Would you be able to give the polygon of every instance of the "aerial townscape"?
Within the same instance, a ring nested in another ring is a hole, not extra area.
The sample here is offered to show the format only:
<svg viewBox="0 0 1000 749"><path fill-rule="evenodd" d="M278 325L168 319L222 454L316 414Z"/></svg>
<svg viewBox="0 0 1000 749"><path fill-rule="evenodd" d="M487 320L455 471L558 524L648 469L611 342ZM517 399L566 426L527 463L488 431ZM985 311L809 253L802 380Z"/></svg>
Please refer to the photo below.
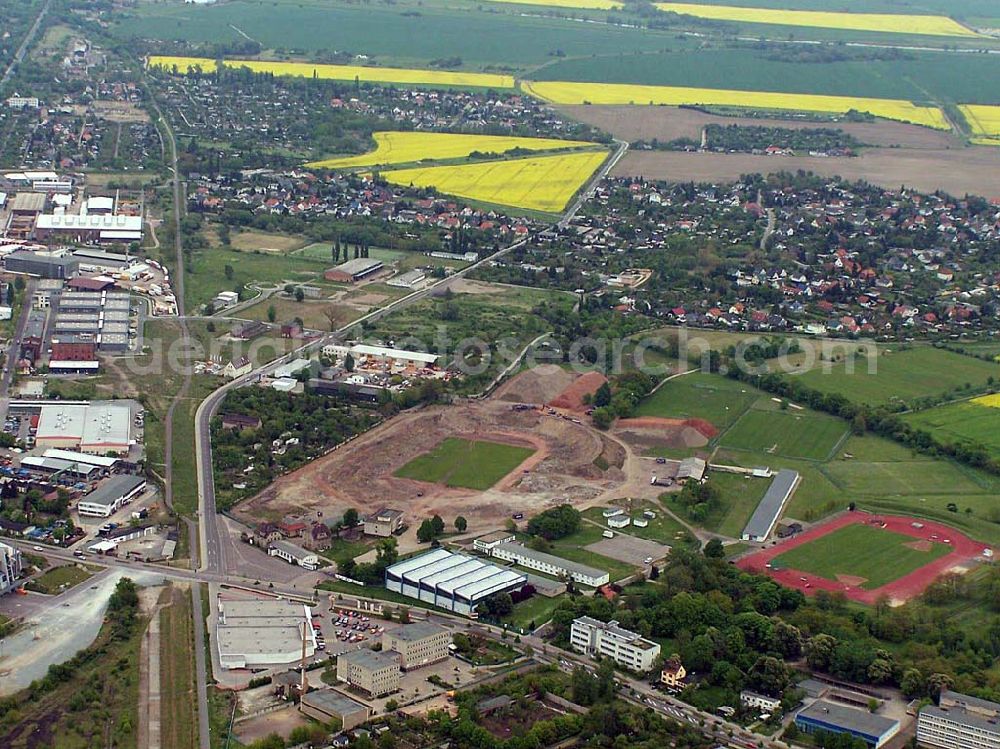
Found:
<svg viewBox="0 0 1000 749"><path fill-rule="evenodd" d="M998 0L149 0L0 0L0 749L1000 749L1000 33Z"/></svg>

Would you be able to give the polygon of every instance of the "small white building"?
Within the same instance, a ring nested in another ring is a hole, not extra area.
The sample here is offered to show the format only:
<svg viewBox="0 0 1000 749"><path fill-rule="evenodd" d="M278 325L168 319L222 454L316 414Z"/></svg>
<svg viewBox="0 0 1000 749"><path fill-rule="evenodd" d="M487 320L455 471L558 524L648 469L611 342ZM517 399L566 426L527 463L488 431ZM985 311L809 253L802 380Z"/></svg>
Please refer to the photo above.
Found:
<svg viewBox="0 0 1000 749"><path fill-rule="evenodd" d="M289 542L282 540L272 541L268 551L269 556L275 556L284 560L290 564L299 566L309 570L314 570L318 569L320 563L317 555L303 548Z"/></svg>
<svg viewBox="0 0 1000 749"><path fill-rule="evenodd" d="M748 690L743 690L740 695L740 701L744 708L761 712L774 713L780 708L781 702L779 698L772 697Z"/></svg>
<svg viewBox="0 0 1000 749"><path fill-rule="evenodd" d="M628 527L632 522L630 517L624 514L622 514L607 518L607 524L609 528L618 529Z"/></svg>
<svg viewBox="0 0 1000 749"><path fill-rule="evenodd" d="M508 531L497 531L474 539L473 546L475 550L488 555L497 547L502 544L511 543L515 540L515 535Z"/></svg>

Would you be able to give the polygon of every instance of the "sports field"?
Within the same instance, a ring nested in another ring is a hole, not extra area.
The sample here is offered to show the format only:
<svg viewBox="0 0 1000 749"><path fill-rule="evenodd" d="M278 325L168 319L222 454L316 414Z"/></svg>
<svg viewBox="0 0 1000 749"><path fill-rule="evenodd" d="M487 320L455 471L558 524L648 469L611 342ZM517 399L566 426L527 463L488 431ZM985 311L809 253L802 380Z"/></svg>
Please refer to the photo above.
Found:
<svg viewBox="0 0 1000 749"><path fill-rule="evenodd" d="M435 188L438 192L485 203L548 213L560 213L607 157L607 151L577 153L510 160L447 166L437 166L386 171L380 175L392 184L422 188Z"/></svg>
<svg viewBox="0 0 1000 749"><path fill-rule="evenodd" d="M593 143L543 138L423 132L380 131L372 134L377 146L374 151L359 155L326 159L305 164L310 168L348 168L403 164L427 161L468 158L473 152L501 155L514 149L533 151L548 151L593 146Z"/></svg>
<svg viewBox="0 0 1000 749"><path fill-rule="evenodd" d="M977 33L946 16L899 14L856 13L754 8L736 6L665 2L654 4L661 10L712 20L774 25L806 27L889 33L899 33L959 37L978 37Z"/></svg>
<svg viewBox="0 0 1000 749"><path fill-rule="evenodd" d="M382 67L339 65L299 62L230 59L223 62L226 67L237 69L245 67L255 72L270 73L278 76L311 77L335 80L416 85L430 85L475 88L510 89L514 87L513 76L481 73ZM150 68L176 69L179 74L186 74L189 68L210 72L216 69L216 61L208 58L171 56L150 56L148 62Z"/></svg>
<svg viewBox="0 0 1000 749"><path fill-rule="evenodd" d="M847 425L843 420L809 412L766 410L754 407L747 411L721 438L720 445L727 448L761 452L766 454L822 461L828 459L834 449L847 432Z"/></svg>
<svg viewBox="0 0 1000 749"><path fill-rule="evenodd" d="M762 110L812 112L828 114L845 114L852 110L869 113L877 117L920 125L941 130L950 130L950 125L939 107L918 105L906 100L726 89L555 81L521 81L522 89L542 100L561 105L593 104L598 105L622 105L715 106Z"/></svg>
<svg viewBox="0 0 1000 749"><path fill-rule="evenodd" d="M532 449L493 442L458 438L447 438L430 451L410 461L396 471L395 476L457 487L481 490L488 489L534 453Z"/></svg>
<svg viewBox="0 0 1000 749"><path fill-rule="evenodd" d="M980 105L960 105L959 109L969 125L974 143L985 145L1000 145L1000 106Z"/></svg>
<svg viewBox="0 0 1000 749"><path fill-rule="evenodd" d="M744 384L715 374L697 372L672 379L665 383L652 395L641 402L635 412L636 417L686 418L696 418L709 421L719 432L729 427L755 402L761 393Z"/></svg>
<svg viewBox="0 0 1000 749"><path fill-rule="evenodd" d="M916 541L913 537L896 533L869 525L851 524L781 554L772 560L772 568L800 571L868 590L875 589L904 576L950 553L952 549L948 544L926 541Z"/></svg>
<svg viewBox="0 0 1000 749"><path fill-rule="evenodd" d="M969 384L975 387L984 387L990 377L1000 378L1000 365L929 346L916 346L909 349L879 348L873 357L858 356L851 360L846 358L838 362L822 362L807 372L789 377L822 392L838 394L854 402L876 405L898 400L906 401L927 396L939 396Z"/></svg>

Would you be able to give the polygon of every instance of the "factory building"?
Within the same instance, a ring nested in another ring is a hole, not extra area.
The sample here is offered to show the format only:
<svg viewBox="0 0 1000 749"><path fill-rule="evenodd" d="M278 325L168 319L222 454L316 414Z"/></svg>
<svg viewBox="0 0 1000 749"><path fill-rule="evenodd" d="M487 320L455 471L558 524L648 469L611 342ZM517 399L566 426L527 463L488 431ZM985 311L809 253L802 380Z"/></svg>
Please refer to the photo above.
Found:
<svg viewBox="0 0 1000 749"><path fill-rule="evenodd" d="M225 669L265 668L297 662L302 658L304 645L305 657L309 658L316 653L316 636L311 624L310 610L306 605L288 600L225 600L220 597L218 603L218 621L216 631L220 663Z"/></svg>
<svg viewBox="0 0 1000 749"><path fill-rule="evenodd" d="M449 654L449 646L452 640L450 633L438 626L427 622L419 622L401 626L397 629L382 634L382 652L394 651L400 658L400 667L405 670L415 669L445 660Z"/></svg>
<svg viewBox="0 0 1000 749"><path fill-rule="evenodd" d="M435 550L402 561L386 569L386 589L435 605L461 615L473 616L477 607L483 600L496 593L512 591L521 588L527 581L527 576L512 569L498 567L474 558L450 552L444 549Z"/></svg>
<svg viewBox="0 0 1000 749"><path fill-rule="evenodd" d="M35 222L35 238L40 241L74 241L81 242L122 243L141 242L143 235L143 218L139 216L120 215L55 213L38 215Z"/></svg>
<svg viewBox="0 0 1000 749"><path fill-rule="evenodd" d="M143 492L146 487L146 479L140 476L124 475L117 475L108 479L96 489L84 497L78 502L77 509L78 514L82 516L107 518L119 510L126 504Z"/></svg>
<svg viewBox="0 0 1000 749"><path fill-rule="evenodd" d="M130 406L126 403L100 402L81 404L53 402L41 406L35 444L43 448L61 448L99 455L116 454L127 454L132 443L132 414Z"/></svg>
<svg viewBox="0 0 1000 749"><path fill-rule="evenodd" d="M67 279L79 272L79 261L72 256L64 255L54 255L25 251L16 251L4 257L4 266L8 272L29 275L49 279Z"/></svg>

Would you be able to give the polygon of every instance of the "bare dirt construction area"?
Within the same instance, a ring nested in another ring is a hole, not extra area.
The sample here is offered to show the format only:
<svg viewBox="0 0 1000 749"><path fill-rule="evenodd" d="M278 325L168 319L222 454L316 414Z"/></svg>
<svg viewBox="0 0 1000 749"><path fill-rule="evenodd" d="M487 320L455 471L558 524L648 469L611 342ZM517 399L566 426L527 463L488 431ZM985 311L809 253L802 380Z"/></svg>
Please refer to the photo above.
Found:
<svg viewBox="0 0 1000 749"><path fill-rule="evenodd" d="M572 372L555 365L543 365L528 370L505 382L497 389L493 397L498 400L512 402L537 404L550 402L576 381L577 375Z"/></svg>
<svg viewBox="0 0 1000 749"><path fill-rule="evenodd" d="M607 382L607 378L599 372L588 372L579 376L556 397L549 402L551 407L575 411L584 411L588 407L585 402L585 396L592 395L603 385Z"/></svg>
<svg viewBox="0 0 1000 749"><path fill-rule="evenodd" d="M623 440L631 447L640 451L661 447L681 449L689 449L705 447L711 438L717 435L717 430L709 423L696 419L687 420L658 417L639 417L618 420L613 430L613 434Z"/></svg>
<svg viewBox="0 0 1000 749"><path fill-rule="evenodd" d="M449 523L457 514L468 518L470 533L500 528L514 513L529 515L569 500L580 506L649 478L625 476L633 465L623 444L577 420L535 409L517 409L512 403L496 398L414 410L397 416L351 442L291 474L281 478L262 493L240 505L235 513L247 522L322 512L324 517L335 518L352 506L364 514L386 506L402 510L411 528L437 512ZM534 454L491 488L481 491L398 477L393 474L413 459L432 450L445 439L455 437L534 448Z"/></svg>
<svg viewBox="0 0 1000 749"><path fill-rule="evenodd" d="M855 122L827 122L796 119L772 119L718 116L693 109L669 107L631 106L599 106L583 105L560 108L563 112L576 119L603 129L624 140L668 141L680 138L700 139L703 127L710 124L774 127L794 129L821 128L834 128L842 130L863 143L873 146L930 149L963 148L963 143L953 134L915 125L885 121L867 123Z"/></svg>
<svg viewBox="0 0 1000 749"><path fill-rule="evenodd" d="M652 180L710 182L733 182L743 174L805 171L831 177L839 177L849 180L863 180L888 189L898 189L901 185L926 192L942 190L954 195L974 194L990 198L1000 198L1000 184L996 177L1000 167L1000 149L983 146L940 150L922 148L870 149L855 158L787 157L759 155L656 151L631 151L613 168L612 177L641 177Z"/></svg>

